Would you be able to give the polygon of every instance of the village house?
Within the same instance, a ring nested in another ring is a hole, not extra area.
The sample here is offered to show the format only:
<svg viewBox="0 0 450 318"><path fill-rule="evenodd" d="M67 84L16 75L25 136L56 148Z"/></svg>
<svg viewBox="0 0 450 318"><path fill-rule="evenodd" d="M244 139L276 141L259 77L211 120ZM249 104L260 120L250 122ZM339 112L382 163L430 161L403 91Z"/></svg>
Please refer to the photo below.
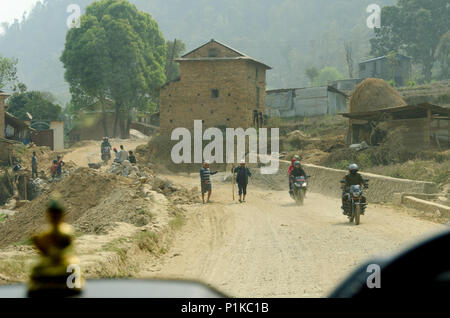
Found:
<svg viewBox="0 0 450 318"><path fill-rule="evenodd" d="M405 86L408 82L410 78L411 70L411 58L403 55L397 54L394 58L390 60L388 56L383 56L363 61L359 63L359 76L361 79L372 78L378 78L386 80L386 81L393 80L397 86Z"/></svg>
<svg viewBox="0 0 450 318"><path fill-rule="evenodd" d="M215 40L211 41L174 60L180 64L180 77L176 80L165 84L160 90L160 129L162 135L169 135L173 129L180 127L193 129L194 120L202 120L204 128L213 127L224 128L228 127L235 128L246 128L254 126L254 112L265 114L265 102L266 72L270 67L230 47Z"/></svg>
<svg viewBox="0 0 450 318"><path fill-rule="evenodd" d="M347 95L344 93L331 86L325 86L321 87L298 88L271 90L267 91L266 102L266 106L269 116L285 118L296 117L310 117L324 115L332 115L348 111L347 110Z"/></svg>

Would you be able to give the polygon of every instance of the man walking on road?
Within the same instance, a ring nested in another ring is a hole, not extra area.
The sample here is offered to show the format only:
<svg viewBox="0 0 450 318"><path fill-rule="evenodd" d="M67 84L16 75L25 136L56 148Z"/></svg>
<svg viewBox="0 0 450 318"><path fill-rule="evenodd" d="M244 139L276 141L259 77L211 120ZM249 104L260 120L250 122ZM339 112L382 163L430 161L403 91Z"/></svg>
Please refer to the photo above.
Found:
<svg viewBox="0 0 450 318"><path fill-rule="evenodd" d="M36 178L38 177L37 158L36 153L37 152L33 151L32 162L32 179Z"/></svg>
<svg viewBox="0 0 450 318"><path fill-rule="evenodd" d="M248 167L245 166L245 160L241 160L240 165L241 166L234 168L234 173L236 173L236 181L238 185L239 191L239 202L245 202L245 199L247 192L248 177L252 176L250 171ZM243 201L242 198L242 193L243 195Z"/></svg>
<svg viewBox="0 0 450 318"><path fill-rule="evenodd" d="M210 198L212 190L211 180L210 179L210 175L215 175L218 171L211 172L209 168L210 166L209 162L205 160L203 166L200 170L201 187L202 199L203 204L205 204L204 195L208 191L208 195L206 203L209 203Z"/></svg>

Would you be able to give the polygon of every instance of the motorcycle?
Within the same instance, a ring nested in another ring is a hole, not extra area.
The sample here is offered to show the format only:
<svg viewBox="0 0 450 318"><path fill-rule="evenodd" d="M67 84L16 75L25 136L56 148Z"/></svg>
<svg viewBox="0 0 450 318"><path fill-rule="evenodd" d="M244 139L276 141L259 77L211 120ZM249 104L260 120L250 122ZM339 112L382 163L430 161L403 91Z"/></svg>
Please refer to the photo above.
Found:
<svg viewBox="0 0 450 318"><path fill-rule="evenodd" d="M292 198L296 201L297 205L303 205L305 196L306 196L307 186L307 180L309 176L297 176L293 181Z"/></svg>
<svg viewBox="0 0 450 318"><path fill-rule="evenodd" d="M368 189L368 179L364 179L364 186L358 185L351 185L349 189L348 193L344 194L347 196L347 201L344 205L344 210L349 219L349 222L352 223L354 222L357 226L360 222L360 216L364 214L367 204L363 195L363 189ZM344 188L345 186L345 180L340 180Z"/></svg>

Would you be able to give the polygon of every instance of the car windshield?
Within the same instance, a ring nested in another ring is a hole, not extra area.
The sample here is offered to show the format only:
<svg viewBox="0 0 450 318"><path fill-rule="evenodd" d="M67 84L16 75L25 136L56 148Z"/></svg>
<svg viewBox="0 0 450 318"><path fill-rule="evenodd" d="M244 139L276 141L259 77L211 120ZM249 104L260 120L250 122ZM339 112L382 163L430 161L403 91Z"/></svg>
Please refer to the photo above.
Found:
<svg viewBox="0 0 450 318"><path fill-rule="evenodd" d="M192 1L158 0L33 0L0 2L0 289L18 283L33 291L47 288L54 278L57 288L77 290L71 282L124 277L199 281L232 297L275 297L312 298L326 297L355 269L366 262L395 253L426 236L450 228L450 4L448 0L390 0L368 1L240 0Z"/></svg>

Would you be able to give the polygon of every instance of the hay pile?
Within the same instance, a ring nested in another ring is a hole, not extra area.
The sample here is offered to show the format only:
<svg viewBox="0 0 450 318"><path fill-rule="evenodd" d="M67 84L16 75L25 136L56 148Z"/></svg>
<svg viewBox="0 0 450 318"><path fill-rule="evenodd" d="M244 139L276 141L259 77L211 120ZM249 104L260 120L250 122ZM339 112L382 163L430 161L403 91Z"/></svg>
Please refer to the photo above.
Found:
<svg viewBox="0 0 450 318"><path fill-rule="evenodd" d="M350 100L350 113L372 111L389 107L406 106L407 104L402 98L397 91L392 88L388 83L381 79L372 78L368 78L356 86Z"/></svg>

